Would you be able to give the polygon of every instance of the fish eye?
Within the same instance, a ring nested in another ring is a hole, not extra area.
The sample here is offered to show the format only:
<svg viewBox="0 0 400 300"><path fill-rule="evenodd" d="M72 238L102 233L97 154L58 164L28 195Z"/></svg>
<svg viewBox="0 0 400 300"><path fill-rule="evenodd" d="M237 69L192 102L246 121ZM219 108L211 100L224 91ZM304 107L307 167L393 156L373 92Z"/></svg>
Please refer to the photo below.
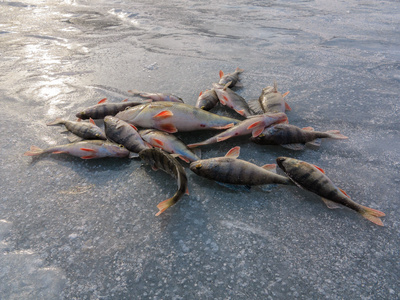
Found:
<svg viewBox="0 0 400 300"><path fill-rule="evenodd" d="M123 148L125 147L121 144L119 144L120 149L121 148Z"/></svg>
<svg viewBox="0 0 400 300"><path fill-rule="evenodd" d="M196 169L200 169L202 166L202 164L200 163L195 166Z"/></svg>

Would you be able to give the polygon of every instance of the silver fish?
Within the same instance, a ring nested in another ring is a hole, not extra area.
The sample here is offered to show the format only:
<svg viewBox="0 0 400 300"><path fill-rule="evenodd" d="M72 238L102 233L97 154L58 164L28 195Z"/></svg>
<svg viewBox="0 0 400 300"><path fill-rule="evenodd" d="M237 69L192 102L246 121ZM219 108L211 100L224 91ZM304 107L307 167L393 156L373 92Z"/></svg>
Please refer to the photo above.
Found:
<svg viewBox="0 0 400 300"><path fill-rule="evenodd" d="M225 86L218 84L214 83L213 86L216 93L221 104L225 105L234 110L241 115L245 117L250 117L253 113L250 108L245 99L230 89L228 88L229 84L228 82Z"/></svg>

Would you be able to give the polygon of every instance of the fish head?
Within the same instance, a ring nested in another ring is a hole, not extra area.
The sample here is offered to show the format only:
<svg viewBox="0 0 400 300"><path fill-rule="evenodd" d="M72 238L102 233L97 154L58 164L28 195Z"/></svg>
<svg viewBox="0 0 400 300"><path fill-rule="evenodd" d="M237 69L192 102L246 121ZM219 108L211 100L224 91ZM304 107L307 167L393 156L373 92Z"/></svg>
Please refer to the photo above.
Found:
<svg viewBox="0 0 400 300"><path fill-rule="evenodd" d="M120 121L121 120L117 118L112 116L106 116L104 119L104 124L106 132L109 130L115 129L118 125L118 121Z"/></svg>
<svg viewBox="0 0 400 300"><path fill-rule="evenodd" d="M76 114L76 117L80 119L86 119L90 118L86 115L86 111L84 110Z"/></svg>
<svg viewBox="0 0 400 300"><path fill-rule="evenodd" d="M107 150L108 151L113 154L114 157L127 157L130 155L130 151L120 144L116 144L111 142L109 143L104 145Z"/></svg>
<svg viewBox="0 0 400 300"><path fill-rule="evenodd" d="M266 123L275 124L284 123L288 123L288 118L286 114L282 112L270 113L272 112L268 112L263 114L264 119Z"/></svg>
<svg viewBox="0 0 400 300"><path fill-rule="evenodd" d="M285 157L278 157L276 160L277 163L280 168L286 173L290 173L290 171L294 168L298 168L301 163L301 161L293 158Z"/></svg>
<svg viewBox="0 0 400 300"><path fill-rule="evenodd" d="M217 158L213 158L195 161L191 163L189 167L191 171L200 176L212 179L225 168L228 168L230 163L236 159L232 158L218 157Z"/></svg>

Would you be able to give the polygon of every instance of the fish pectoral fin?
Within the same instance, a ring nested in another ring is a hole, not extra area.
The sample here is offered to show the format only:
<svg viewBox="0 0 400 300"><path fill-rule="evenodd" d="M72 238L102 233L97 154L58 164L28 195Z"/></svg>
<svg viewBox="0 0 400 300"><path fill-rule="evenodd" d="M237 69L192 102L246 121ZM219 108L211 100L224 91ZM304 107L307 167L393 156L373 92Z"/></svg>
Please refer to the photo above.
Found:
<svg viewBox="0 0 400 300"><path fill-rule="evenodd" d="M154 119L164 119L170 117L174 116L173 115L173 113L169 110L166 110L162 111L152 117Z"/></svg>
<svg viewBox="0 0 400 300"><path fill-rule="evenodd" d="M277 173L276 172L276 166L278 165L274 164L266 164L260 167L271 172Z"/></svg>
<svg viewBox="0 0 400 300"><path fill-rule="evenodd" d="M104 98L100 100L97 104L101 104L106 102L107 100L107 98Z"/></svg>
<svg viewBox="0 0 400 300"><path fill-rule="evenodd" d="M136 128L137 127L132 124L129 124L131 127L137 131L139 130Z"/></svg>
<svg viewBox="0 0 400 300"><path fill-rule="evenodd" d="M326 205L329 209L335 209L340 208L342 207L338 204L330 200L325 198L321 198Z"/></svg>
<svg viewBox="0 0 400 300"><path fill-rule="evenodd" d="M297 143L294 143L290 144L281 144L281 146L288 149L297 151L302 150L306 149L305 148L305 144Z"/></svg>
<svg viewBox="0 0 400 300"><path fill-rule="evenodd" d="M320 147L321 145L321 140L322 139L318 138L314 140L306 143L308 145L315 147Z"/></svg>
<svg viewBox="0 0 400 300"><path fill-rule="evenodd" d="M257 121L253 123L247 127L247 129L251 129L257 127L258 126L263 122L259 121Z"/></svg>
<svg viewBox="0 0 400 300"><path fill-rule="evenodd" d="M178 132L177 128L171 123L167 123L169 124L164 124L160 125L159 129L169 133L173 133Z"/></svg>
<svg viewBox="0 0 400 300"><path fill-rule="evenodd" d="M241 110L239 110L235 109L236 112L243 116L245 116L245 113L243 109Z"/></svg>
<svg viewBox="0 0 400 300"><path fill-rule="evenodd" d="M225 157L232 158L237 158L240 154L240 146L237 146L231 149L226 153Z"/></svg>
<svg viewBox="0 0 400 300"><path fill-rule="evenodd" d="M92 118L89 118L89 122L92 124L97 126L95 122Z"/></svg>
<svg viewBox="0 0 400 300"><path fill-rule="evenodd" d="M153 142L161 146L164 146L164 144L161 140L153 138Z"/></svg>
<svg viewBox="0 0 400 300"><path fill-rule="evenodd" d="M256 137L260 135L264 130L265 127L263 126L259 126L259 127L254 129L252 132L252 137Z"/></svg>
<svg viewBox="0 0 400 300"><path fill-rule="evenodd" d="M223 95L220 99L219 97L219 100L222 105L226 105L227 104L227 100L224 100L228 98L227 97Z"/></svg>

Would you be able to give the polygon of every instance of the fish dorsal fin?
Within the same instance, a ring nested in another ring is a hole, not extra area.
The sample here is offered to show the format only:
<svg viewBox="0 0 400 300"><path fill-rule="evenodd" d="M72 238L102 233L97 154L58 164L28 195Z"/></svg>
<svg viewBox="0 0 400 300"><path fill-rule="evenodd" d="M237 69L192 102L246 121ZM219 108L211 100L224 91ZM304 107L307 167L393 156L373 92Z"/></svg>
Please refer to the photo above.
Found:
<svg viewBox="0 0 400 300"><path fill-rule="evenodd" d="M89 121L91 124L96 125L96 124L92 118L90 118Z"/></svg>
<svg viewBox="0 0 400 300"><path fill-rule="evenodd" d="M350 198L347 193L343 190L339 188L339 189L346 197Z"/></svg>
<svg viewBox="0 0 400 300"><path fill-rule="evenodd" d="M162 119L167 118L173 116L173 113L169 110L165 110L163 111L162 111L154 116L153 115L153 119L161 118Z"/></svg>
<svg viewBox="0 0 400 300"><path fill-rule="evenodd" d="M274 80L274 82L273 91L271 92L277 93L278 91L278 86L276 80Z"/></svg>
<svg viewBox="0 0 400 300"><path fill-rule="evenodd" d="M329 209L335 209L340 208L340 205L330 200L325 198L321 198Z"/></svg>
<svg viewBox="0 0 400 300"><path fill-rule="evenodd" d="M321 168L315 165L311 165L314 166L316 168L324 174L325 174L325 171Z"/></svg>
<svg viewBox="0 0 400 300"><path fill-rule="evenodd" d="M219 74L219 75L221 79L224 75L224 72L221 70L220 69Z"/></svg>
<svg viewBox="0 0 400 300"><path fill-rule="evenodd" d="M314 131L314 128L312 127L305 127L301 129L303 130L310 131Z"/></svg>
<svg viewBox="0 0 400 300"><path fill-rule="evenodd" d="M277 173L276 172L276 164L266 164L260 167L262 168L269 171Z"/></svg>
<svg viewBox="0 0 400 300"><path fill-rule="evenodd" d="M240 146L237 146L231 149L226 153L225 157L230 158L237 158L239 156L240 152Z"/></svg>
<svg viewBox="0 0 400 300"><path fill-rule="evenodd" d="M107 98L104 98L100 100L97 104L101 104L106 102L107 100Z"/></svg>

